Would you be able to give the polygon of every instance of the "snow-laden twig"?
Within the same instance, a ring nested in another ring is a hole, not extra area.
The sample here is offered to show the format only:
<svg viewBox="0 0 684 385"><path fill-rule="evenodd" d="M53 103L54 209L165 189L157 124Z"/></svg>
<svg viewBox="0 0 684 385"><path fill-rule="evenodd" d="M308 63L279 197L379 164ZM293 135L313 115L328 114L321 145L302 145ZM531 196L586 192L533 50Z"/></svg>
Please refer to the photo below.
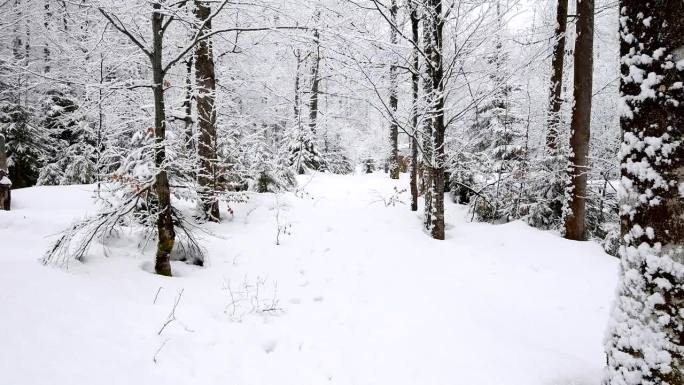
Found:
<svg viewBox="0 0 684 385"><path fill-rule="evenodd" d="M174 302L172 309L167 318L167 319L158 332L157 335L161 335L165 328L173 322L176 321L188 332L194 332L194 331L181 322L176 318L176 310L181 300L182 296L184 292L184 289L181 289L179 293Z"/></svg>

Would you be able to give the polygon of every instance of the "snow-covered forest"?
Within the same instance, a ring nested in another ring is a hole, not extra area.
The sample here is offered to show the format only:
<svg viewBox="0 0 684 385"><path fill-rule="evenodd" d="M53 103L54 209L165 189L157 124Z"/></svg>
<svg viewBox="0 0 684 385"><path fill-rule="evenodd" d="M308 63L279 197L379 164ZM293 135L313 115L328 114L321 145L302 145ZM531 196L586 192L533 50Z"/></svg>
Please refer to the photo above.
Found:
<svg viewBox="0 0 684 385"><path fill-rule="evenodd" d="M684 0L0 0L0 384L264 384L684 385Z"/></svg>

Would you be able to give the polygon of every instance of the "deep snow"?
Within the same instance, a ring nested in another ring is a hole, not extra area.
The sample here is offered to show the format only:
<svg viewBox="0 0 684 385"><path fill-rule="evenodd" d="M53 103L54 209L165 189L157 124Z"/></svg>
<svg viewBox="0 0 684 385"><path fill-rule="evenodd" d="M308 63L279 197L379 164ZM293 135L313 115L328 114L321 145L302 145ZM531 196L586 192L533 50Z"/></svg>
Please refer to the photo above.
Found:
<svg viewBox="0 0 684 385"><path fill-rule="evenodd" d="M140 250L128 234L92 249L87 263L72 262L68 270L40 265L38 261L57 233L93 209L92 186L40 187L13 191L13 211L0 214L0 384L196 384L271 385L360 384L578 385L599 384L604 359L602 340L617 275L617 261L594 244L566 241L552 233L535 230L519 222L503 225L468 223L465 207L447 205L448 240L434 242L421 230L421 218L402 203L388 207L380 200L390 198L394 187L405 188L407 180L391 181L384 174L341 176L317 174L300 178L302 189L296 193L253 195L248 203L233 206L235 216L209 228L221 237L202 236L210 256L206 268L174 263L174 279L148 273L154 249ZM158 335L182 289L183 293L173 321ZM275 245L278 223L289 231ZM401 193L401 200L408 202L408 193Z"/></svg>

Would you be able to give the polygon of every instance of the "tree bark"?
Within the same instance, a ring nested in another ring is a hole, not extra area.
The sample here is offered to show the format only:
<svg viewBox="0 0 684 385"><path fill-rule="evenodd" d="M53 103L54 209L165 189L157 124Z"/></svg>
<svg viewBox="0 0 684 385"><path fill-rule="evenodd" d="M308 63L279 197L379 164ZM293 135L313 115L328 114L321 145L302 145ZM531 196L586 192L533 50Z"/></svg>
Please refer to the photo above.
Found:
<svg viewBox="0 0 684 385"><path fill-rule="evenodd" d="M163 16L160 3L154 2L153 7L152 19L153 45L150 57L152 66L153 78L154 111L155 125L155 165L158 170L155 180L155 190L159 203L157 223L158 233L158 241L155 265L156 274L171 276L170 255L173 249L175 241L175 235L172 212L170 189L166 166L165 138L166 126L164 91L164 74L162 64L162 56L163 42L162 30Z"/></svg>
<svg viewBox="0 0 684 385"><path fill-rule="evenodd" d="M430 230L433 216L433 186L432 177L433 173L432 169L433 159L433 141L432 137L434 116L433 118L432 108L434 93L432 79L428 63L425 63L426 72L423 75L423 85L425 96L425 112L422 137L423 150L422 155L423 160L422 181L424 196L424 226L426 230ZM431 31L433 27L429 17L429 0L424 0L425 10L425 14L423 18L423 48L426 61L432 57L433 46Z"/></svg>
<svg viewBox="0 0 684 385"><path fill-rule="evenodd" d="M197 101L198 126L199 132L197 146L200 166L198 176L199 194L204 215L207 220L215 222L220 222L219 202L217 196L217 191L215 162L217 157L216 144L216 121L215 98L216 79L212 47L209 39L204 39L197 44L195 61L196 81L198 90ZM211 20L207 21L211 14L211 8L201 0L195 0L195 14L198 20L198 24L204 26L203 30L198 32L202 35L209 33L212 29Z"/></svg>
<svg viewBox="0 0 684 385"><path fill-rule="evenodd" d="M410 10L411 27L414 46L412 53L413 68L412 69L412 104L411 119L413 131L413 135L411 139L411 168L410 179L411 203L411 211L418 211L418 186L417 182L418 170L418 114L419 80L419 53L417 47L419 43L419 20L417 8L417 4L411 2L409 6Z"/></svg>
<svg viewBox="0 0 684 385"><path fill-rule="evenodd" d="M9 211L11 207L11 182L9 178L9 173L8 169L5 143L5 139L4 135L0 134L0 210Z"/></svg>
<svg viewBox="0 0 684 385"><path fill-rule="evenodd" d="M319 72L320 68L320 38L319 31L316 27L313 32L314 51L313 52L313 61L311 73L311 94L309 102L309 127L312 137L312 141L310 145L312 146L315 141L317 129L317 123L320 86L320 76ZM317 20L321 14L317 14ZM310 148L311 152L313 153L313 148Z"/></svg>
<svg viewBox="0 0 684 385"><path fill-rule="evenodd" d="M620 281L606 344L608 366L605 385L619 385L629 383L664 385L684 385L684 272L684 117L684 22L684 3L680 0L646 1L638 0L620 0L621 95L624 108L621 118L623 134L621 169L622 188L621 215Z"/></svg>
<svg viewBox="0 0 684 385"><path fill-rule="evenodd" d="M399 179L400 170L399 166L398 139L397 108L398 110L398 92L397 71L396 58L392 57L392 63L389 68L389 94L390 122L389 138L390 142L389 173L391 179ZM390 44L394 47L398 44L397 25L397 15L398 9L396 0L391 0L390 11L390 21L392 24L390 27Z"/></svg>
<svg viewBox="0 0 684 385"><path fill-rule="evenodd" d="M301 131L301 102L300 97L301 89L300 83L301 61L301 54L299 49L295 49L294 55L296 60L296 68L294 88L294 114L295 124L297 125L298 131Z"/></svg>
<svg viewBox="0 0 684 385"><path fill-rule="evenodd" d="M556 20L556 26L554 34L554 40L552 64L552 75L550 81L548 121L548 128L546 140L548 150L551 154L555 154L557 149L558 132L560 121L559 115L562 104L562 87L564 67L564 60L568 11L568 0L558 0Z"/></svg>
<svg viewBox="0 0 684 385"><path fill-rule="evenodd" d="M184 120L185 146L186 145L186 150L191 151L195 149L194 142L193 124L192 115L192 102L193 96L192 71L194 64L194 59L191 55L186 62L186 69L185 90L186 94L183 103L183 107L185 115Z"/></svg>
<svg viewBox="0 0 684 385"><path fill-rule="evenodd" d="M575 102L572 113L570 145L572 152L569 161L570 192L569 207L570 211L567 215L565 221L565 238L573 240L586 240L585 212L586 208L588 161L588 155L590 135L593 65L594 6L594 0L581 0L578 4L577 36L574 57L574 98Z"/></svg>
<svg viewBox="0 0 684 385"><path fill-rule="evenodd" d="M442 55L443 49L443 34L444 20L442 12L442 0L428 0L430 5L431 33L431 40L432 48L430 52L431 65L429 66L432 86L433 101L431 111L433 122L432 130L433 162L431 169L432 189L432 211L431 234L434 239L445 240L444 203L445 175L445 152L444 145L445 133L444 110L445 103L444 88L443 59Z"/></svg>
<svg viewBox="0 0 684 385"><path fill-rule="evenodd" d="M44 73L49 73L51 68L50 63L50 51L48 42L48 38L43 39L44 43L43 51L44 59ZM48 34L50 33L50 21L52 17L52 12L50 8L50 4L49 0L45 0L44 5L45 12L44 19L44 23L45 33Z"/></svg>

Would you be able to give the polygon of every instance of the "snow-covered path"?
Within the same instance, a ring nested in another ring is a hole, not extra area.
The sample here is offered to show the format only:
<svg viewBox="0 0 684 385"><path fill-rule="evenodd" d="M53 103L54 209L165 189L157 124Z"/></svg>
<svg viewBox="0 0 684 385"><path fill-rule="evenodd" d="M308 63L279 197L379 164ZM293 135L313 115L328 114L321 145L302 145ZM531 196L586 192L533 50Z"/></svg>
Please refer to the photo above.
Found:
<svg viewBox="0 0 684 385"><path fill-rule="evenodd" d="M405 188L406 181L389 181L384 174L340 176L318 174L301 179L302 190L295 194L256 196L244 205L234 206L236 217L210 228L222 238L204 236L210 259L205 269L175 263L174 270L180 277L163 278L145 272L153 251L138 252L129 236L113 241L106 250L94 246L87 264L74 263L68 271L44 267L36 262L55 233L89 209L87 186L27 189L15 192L16 211L0 214L0 342L0 384L120 384L143 383L186 384L374 384L571 385L598 384L603 360L601 342L616 275L616 261L594 244L570 242L518 223L497 226L466 222L464 207L448 205L448 240L435 242L422 232L420 216L403 204L387 207L379 201L392 195L394 187ZM174 320L158 335L181 289L183 294ZM289 229L276 246L277 222ZM408 203L408 194L402 192L400 199Z"/></svg>

